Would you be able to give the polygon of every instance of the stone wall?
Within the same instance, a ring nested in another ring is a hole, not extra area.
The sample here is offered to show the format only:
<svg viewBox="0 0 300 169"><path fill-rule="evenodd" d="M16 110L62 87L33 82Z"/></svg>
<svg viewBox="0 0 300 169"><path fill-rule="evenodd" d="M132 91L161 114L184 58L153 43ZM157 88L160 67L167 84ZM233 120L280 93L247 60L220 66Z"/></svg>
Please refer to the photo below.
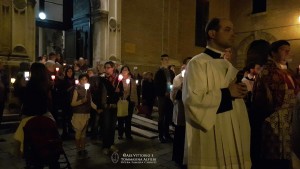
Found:
<svg viewBox="0 0 300 169"><path fill-rule="evenodd" d="M0 48L0 59L5 62L6 65L18 65L22 61L33 61L35 56L35 22L34 13L35 1L33 0L14 1L6 0L1 0L0 3Z"/></svg>
<svg viewBox="0 0 300 169"><path fill-rule="evenodd" d="M293 57L293 61L289 65L294 71L298 66L300 62L300 28L298 18L300 14L300 1L296 0L289 0L285 1L277 0L267 1L267 8L266 12L257 14L251 14L252 10L252 1L247 1L231 0L231 10L230 14L232 19L234 23L236 35L235 50L237 52L236 59L236 63L237 67L241 68L245 65L244 61L246 60L246 54L250 44L253 40L257 40L261 39L271 42L282 39L288 40L291 44L291 54Z"/></svg>
<svg viewBox="0 0 300 169"><path fill-rule="evenodd" d="M146 0L131 0L124 3L122 3L122 31L121 46L122 62L133 66L138 65L145 68L144 70L155 71L160 64L160 55L163 53L168 53L171 59L171 64L175 64L179 67L183 59L190 56L193 56L201 52L203 48L196 46L195 43L196 0L187 0L183 1L179 0L154 0L150 1ZM230 5L229 0L222 1L220 0L210 0L210 10L209 17L229 17Z"/></svg>

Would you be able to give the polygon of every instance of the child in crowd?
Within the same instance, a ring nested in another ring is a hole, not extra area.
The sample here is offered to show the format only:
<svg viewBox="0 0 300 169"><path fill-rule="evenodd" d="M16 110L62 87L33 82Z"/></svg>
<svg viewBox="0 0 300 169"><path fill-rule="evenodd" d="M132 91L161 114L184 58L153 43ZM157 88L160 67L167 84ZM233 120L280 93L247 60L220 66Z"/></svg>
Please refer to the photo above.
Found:
<svg viewBox="0 0 300 169"><path fill-rule="evenodd" d="M77 151L77 155L78 159L87 158L87 152L85 149L85 141L86 132L88 124L88 121L90 117L90 111L91 107L96 110L96 105L92 102L91 95L90 91L86 85L88 84L88 80L89 78L87 74L82 74L80 75L79 76L79 83L75 88L74 90L71 104L73 113L72 119L71 121L75 131L75 140Z"/></svg>

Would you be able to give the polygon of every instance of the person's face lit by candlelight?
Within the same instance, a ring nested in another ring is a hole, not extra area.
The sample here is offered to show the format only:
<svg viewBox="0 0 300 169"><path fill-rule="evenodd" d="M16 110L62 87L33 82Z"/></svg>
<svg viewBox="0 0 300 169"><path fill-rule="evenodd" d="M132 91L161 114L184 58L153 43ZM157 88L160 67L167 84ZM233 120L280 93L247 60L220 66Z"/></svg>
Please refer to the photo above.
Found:
<svg viewBox="0 0 300 169"><path fill-rule="evenodd" d="M68 78L72 78L73 76L73 70L72 69L68 69L67 72L67 76Z"/></svg>
<svg viewBox="0 0 300 169"><path fill-rule="evenodd" d="M84 76L85 77L83 77L80 79L79 80L80 85L83 85L84 87L84 84L88 83L88 78Z"/></svg>
<svg viewBox="0 0 300 169"><path fill-rule="evenodd" d="M105 70L105 74L108 76L110 76L114 74L114 64L112 62L108 62L107 64L106 62L104 66Z"/></svg>
<svg viewBox="0 0 300 169"><path fill-rule="evenodd" d="M127 78L129 75L129 71L128 67L123 67L122 70L122 72L121 72L124 78Z"/></svg>

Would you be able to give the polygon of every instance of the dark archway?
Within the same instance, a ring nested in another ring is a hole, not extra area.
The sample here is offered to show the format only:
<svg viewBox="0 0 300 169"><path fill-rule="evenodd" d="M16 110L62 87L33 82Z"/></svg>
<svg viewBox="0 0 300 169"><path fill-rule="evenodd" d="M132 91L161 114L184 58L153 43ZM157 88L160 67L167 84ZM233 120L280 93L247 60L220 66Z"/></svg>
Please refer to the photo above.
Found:
<svg viewBox="0 0 300 169"><path fill-rule="evenodd" d="M247 54L246 65L247 65L251 62L261 64L259 65L264 65L266 63L268 56L270 45L270 43L265 40L261 40L263 39L259 40L255 40L251 43L247 52Z"/></svg>

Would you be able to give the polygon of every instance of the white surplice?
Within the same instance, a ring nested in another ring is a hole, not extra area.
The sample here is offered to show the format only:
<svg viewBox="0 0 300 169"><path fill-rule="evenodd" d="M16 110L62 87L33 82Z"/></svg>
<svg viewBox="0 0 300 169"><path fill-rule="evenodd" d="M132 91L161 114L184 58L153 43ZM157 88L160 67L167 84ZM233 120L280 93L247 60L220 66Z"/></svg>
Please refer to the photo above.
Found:
<svg viewBox="0 0 300 169"><path fill-rule="evenodd" d="M189 169L251 169L250 148L250 128L247 111L243 99L238 99L232 100L233 109L229 111L217 114L217 111L221 102L221 88L228 88L230 82L234 80L238 71L231 63L223 59L215 59L204 53L202 53L194 57L188 64L185 75L183 85L183 100L185 108L186 118L186 134L187 160Z"/></svg>

